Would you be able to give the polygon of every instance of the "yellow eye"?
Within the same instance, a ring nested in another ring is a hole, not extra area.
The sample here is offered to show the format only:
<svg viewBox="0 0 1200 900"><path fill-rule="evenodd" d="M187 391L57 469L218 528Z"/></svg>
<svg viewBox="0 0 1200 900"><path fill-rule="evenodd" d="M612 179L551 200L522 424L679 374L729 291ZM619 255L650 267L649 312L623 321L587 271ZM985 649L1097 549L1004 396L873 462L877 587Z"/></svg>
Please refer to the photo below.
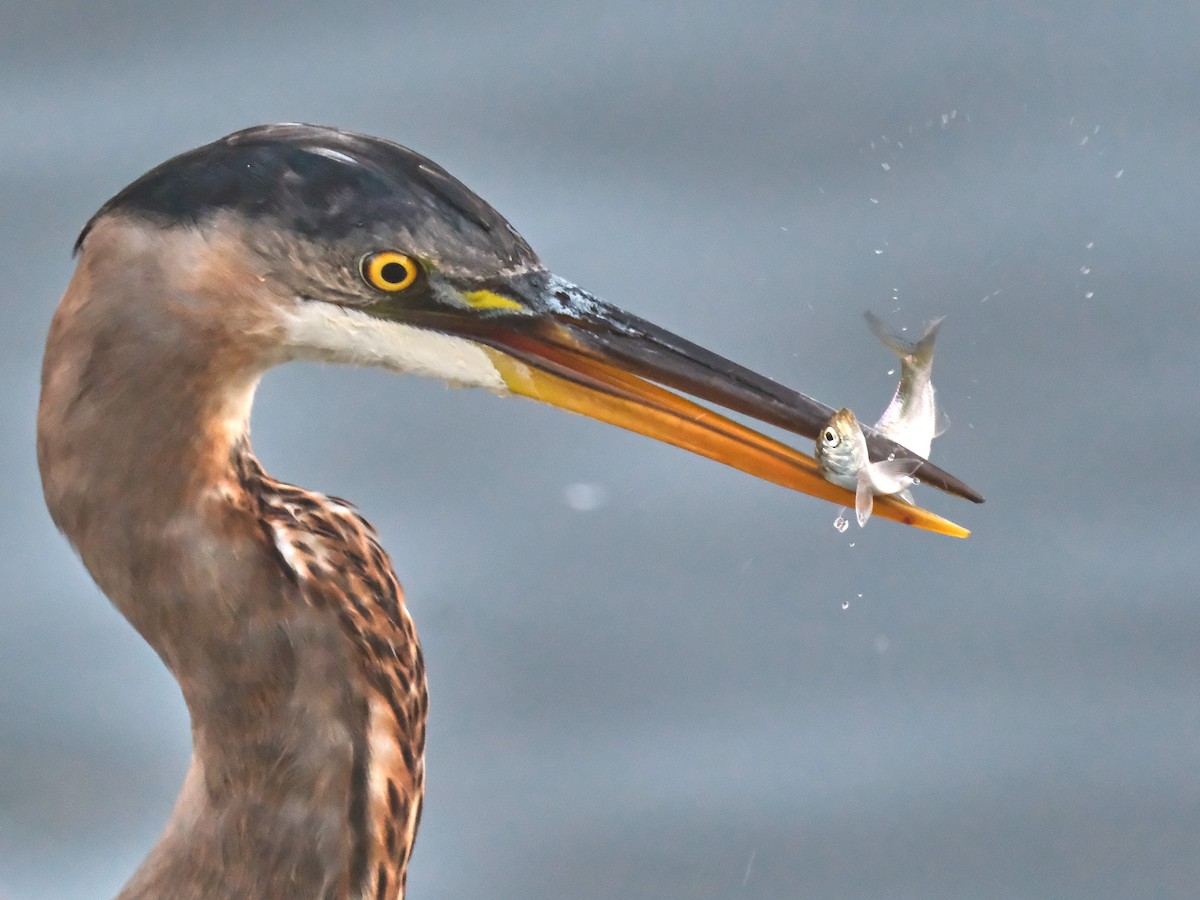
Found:
<svg viewBox="0 0 1200 900"><path fill-rule="evenodd" d="M367 283L376 289L387 292L398 292L409 288L418 278L422 271L419 262L412 257L393 251L384 251L367 254L363 257L360 266L362 276Z"/></svg>

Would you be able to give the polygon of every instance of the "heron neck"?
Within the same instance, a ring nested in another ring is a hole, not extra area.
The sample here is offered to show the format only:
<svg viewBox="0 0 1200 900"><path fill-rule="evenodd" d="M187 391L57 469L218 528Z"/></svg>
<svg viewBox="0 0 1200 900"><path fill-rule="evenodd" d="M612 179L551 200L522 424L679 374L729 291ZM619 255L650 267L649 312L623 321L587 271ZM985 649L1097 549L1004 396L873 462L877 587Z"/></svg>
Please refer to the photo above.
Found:
<svg viewBox="0 0 1200 900"><path fill-rule="evenodd" d="M228 323L217 297L179 282L165 266L190 248L151 243L135 231L106 223L89 234L79 265L51 323L44 358L38 420L38 459L46 502L55 524L65 533L104 592L179 676L194 640L216 624L189 620L188 610L203 610L236 554L237 539L248 533L252 515L236 474L237 456L248 451L248 420L255 387L273 359L237 334L242 322ZM162 600L166 588L173 602Z"/></svg>
<svg viewBox="0 0 1200 900"><path fill-rule="evenodd" d="M157 296L149 307L134 308L126 281L112 278L86 253L52 323L45 356L38 424L38 456L48 508L102 590L156 651L178 681L191 716L194 753L183 789L161 839L122 893L123 899L173 896L354 897L363 884L353 872L365 825L347 798L362 797L370 712L362 684L352 677L359 665L333 610L315 608L302 594L260 518L258 500L247 488L245 474L254 464L247 439L249 407L265 361L225 331L196 329L185 318L203 312L204 296ZM153 281L158 277L149 263L133 277Z"/></svg>

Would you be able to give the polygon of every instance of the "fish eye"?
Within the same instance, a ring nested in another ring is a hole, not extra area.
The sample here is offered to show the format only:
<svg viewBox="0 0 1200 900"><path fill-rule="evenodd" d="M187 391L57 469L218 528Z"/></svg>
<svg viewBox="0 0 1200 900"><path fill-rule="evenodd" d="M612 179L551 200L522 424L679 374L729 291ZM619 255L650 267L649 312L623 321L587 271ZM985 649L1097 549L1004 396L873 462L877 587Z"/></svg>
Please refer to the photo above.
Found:
<svg viewBox="0 0 1200 900"><path fill-rule="evenodd" d="M838 440L836 433L832 428L826 428L823 434L824 443L830 446L837 446Z"/></svg>
<svg viewBox="0 0 1200 900"><path fill-rule="evenodd" d="M380 251L365 255L360 262L360 271L363 278L371 287L381 291L393 293L405 290L413 285L423 271L419 262L412 257L395 251Z"/></svg>

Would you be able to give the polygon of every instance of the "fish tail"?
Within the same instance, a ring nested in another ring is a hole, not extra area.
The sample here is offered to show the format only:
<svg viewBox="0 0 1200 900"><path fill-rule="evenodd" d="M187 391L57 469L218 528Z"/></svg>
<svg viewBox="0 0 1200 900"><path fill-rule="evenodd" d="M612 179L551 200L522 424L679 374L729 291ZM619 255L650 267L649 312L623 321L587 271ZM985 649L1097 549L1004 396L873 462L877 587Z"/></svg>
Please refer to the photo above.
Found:
<svg viewBox="0 0 1200 900"><path fill-rule="evenodd" d="M898 335L888 330L882 320L869 311L864 315L872 332L890 349L901 358L910 357L916 369L926 369L931 366L934 347L938 331L944 317L938 317L930 322L921 338L914 342L906 341Z"/></svg>

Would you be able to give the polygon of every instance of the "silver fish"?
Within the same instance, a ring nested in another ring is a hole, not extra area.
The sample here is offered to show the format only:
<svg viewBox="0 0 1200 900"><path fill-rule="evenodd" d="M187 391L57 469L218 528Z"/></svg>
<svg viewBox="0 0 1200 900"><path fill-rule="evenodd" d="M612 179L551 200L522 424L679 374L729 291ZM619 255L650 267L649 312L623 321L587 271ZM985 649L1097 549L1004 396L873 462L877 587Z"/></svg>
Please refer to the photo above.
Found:
<svg viewBox="0 0 1200 900"><path fill-rule="evenodd" d="M900 358L901 376L893 398L875 425L877 431L923 457L928 457L933 439L939 432L939 417L931 374L934 345L942 317L932 321L919 341L910 343L889 332L879 318L868 312L865 317L873 333ZM869 518L873 507L873 495L899 494L902 499L913 502L908 489L919 461L907 459L870 463L864 435L854 414L849 409L840 409L829 421L817 439L815 456L825 479L856 492L856 518L862 527Z"/></svg>

